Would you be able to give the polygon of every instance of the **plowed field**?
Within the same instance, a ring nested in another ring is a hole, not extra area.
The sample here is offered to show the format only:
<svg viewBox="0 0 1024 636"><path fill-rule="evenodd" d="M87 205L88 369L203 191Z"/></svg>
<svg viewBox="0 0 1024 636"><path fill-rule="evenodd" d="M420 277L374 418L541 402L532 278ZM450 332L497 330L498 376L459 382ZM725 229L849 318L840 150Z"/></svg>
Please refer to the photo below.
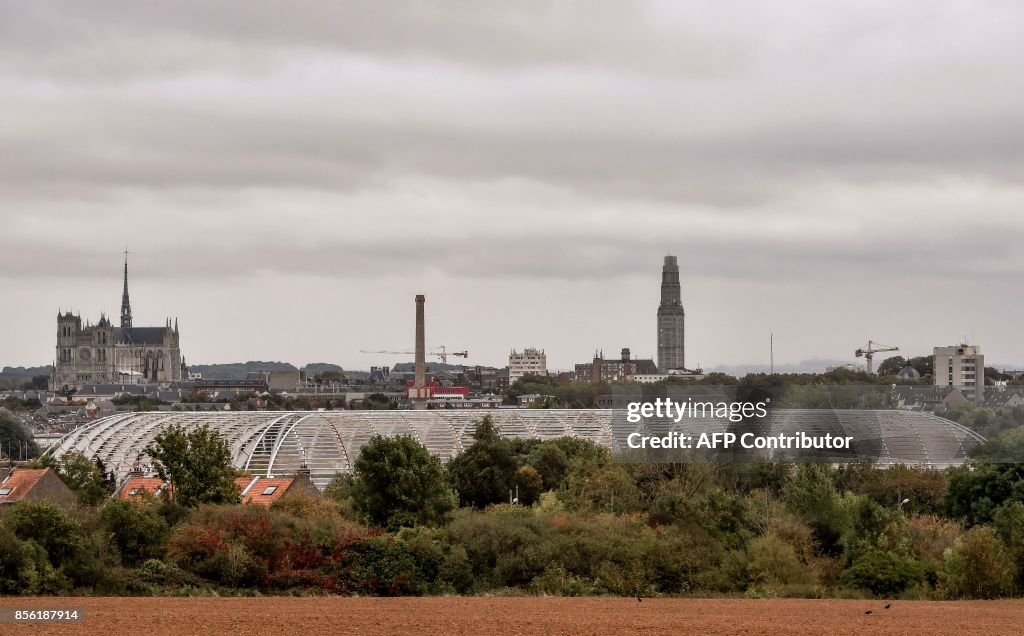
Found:
<svg viewBox="0 0 1024 636"><path fill-rule="evenodd" d="M585 634L673 634L696 633L733 634L914 634L1020 634L1024 629L1024 601L930 602L894 602L889 610L879 601L819 600L736 600L569 598L262 598L138 598L0 599L0 607L81 607L86 613L84 624L0 625L2 634L145 634L174 636L226 634L285 634L311 636L326 634L413 634L421 636L448 634L519 634L526 635Z"/></svg>

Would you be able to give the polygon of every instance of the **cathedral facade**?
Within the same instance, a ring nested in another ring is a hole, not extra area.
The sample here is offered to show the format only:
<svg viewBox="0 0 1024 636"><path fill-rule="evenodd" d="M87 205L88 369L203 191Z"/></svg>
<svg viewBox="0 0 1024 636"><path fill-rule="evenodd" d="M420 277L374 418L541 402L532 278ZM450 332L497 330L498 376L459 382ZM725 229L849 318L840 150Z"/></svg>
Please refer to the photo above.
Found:
<svg viewBox="0 0 1024 636"><path fill-rule="evenodd" d="M189 378L187 368L180 349L180 337L176 318L173 324L169 318L162 327L133 327L128 289L127 260L125 264L120 326L116 328L104 314L95 325L84 323L80 316L70 312L58 313L56 354L50 384L51 391L91 384L167 384Z"/></svg>

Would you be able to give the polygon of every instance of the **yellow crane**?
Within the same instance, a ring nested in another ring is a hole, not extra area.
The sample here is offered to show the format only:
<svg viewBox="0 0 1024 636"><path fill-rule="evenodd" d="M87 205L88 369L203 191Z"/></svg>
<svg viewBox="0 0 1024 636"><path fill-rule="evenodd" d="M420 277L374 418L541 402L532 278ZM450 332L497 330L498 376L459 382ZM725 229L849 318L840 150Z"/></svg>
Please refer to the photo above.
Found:
<svg viewBox="0 0 1024 636"><path fill-rule="evenodd" d="M885 345L869 340L865 348L858 348L855 352L855 357L864 357L866 361L866 370L868 374L873 373L873 357L875 353L899 351L899 348Z"/></svg>

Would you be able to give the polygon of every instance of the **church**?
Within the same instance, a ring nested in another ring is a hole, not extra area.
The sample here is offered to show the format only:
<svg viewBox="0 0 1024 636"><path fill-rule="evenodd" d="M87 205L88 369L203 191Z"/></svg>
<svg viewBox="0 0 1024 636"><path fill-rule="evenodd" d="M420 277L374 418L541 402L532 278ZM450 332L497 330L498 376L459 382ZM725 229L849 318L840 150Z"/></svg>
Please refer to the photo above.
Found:
<svg viewBox="0 0 1024 636"><path fill-rule="evenodd" d="M177 320L172 323L168 317L163 327L134 327L128 291L128 266L126 257L124 268L124 284L119 327L115 327L104 314L95 325L83 323L81 317L70 312L58 313L56 355L49 387L54 391L90 384L167 384L189 378L187 368L180 349L180 339Z"/></svg>

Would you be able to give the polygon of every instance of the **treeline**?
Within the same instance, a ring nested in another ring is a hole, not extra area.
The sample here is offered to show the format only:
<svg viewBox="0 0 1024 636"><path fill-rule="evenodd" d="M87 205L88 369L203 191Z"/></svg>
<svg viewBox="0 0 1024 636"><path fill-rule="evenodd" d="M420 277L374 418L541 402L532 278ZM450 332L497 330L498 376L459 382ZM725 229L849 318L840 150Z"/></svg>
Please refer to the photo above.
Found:
<svg viewBox="0 0 1024 636"><path fill-rule="evenodd" d="M269 508L238 504L226 443L209 429L165 431L149 450L160 473L175 484L173 495L127 502L108 498L112 485L103 468L77 455L49 463L79 495L80 505L68 511L49 504L17 504L0 511L0 594L405 594L706 595L822 597L989 598L1019 595L1024 589L1024 466L987 464L942 471L894 467L763 464L739 465L682 464L628 465L614 463L607 450L580 439L524 440L501 438L488 417L479 423L473 444L445 465L411 437L373 438L363 449L350 475L336 477L322 499L284 498Z"/></svg>
<svg viewBox="0 0 1024 636"><path fill-rule="evenodd" d="M518 398L524 395L538 394L544 397L530 405L534 408L595 408L598 404L598 398L612 395L616 388L625 389L664 387L739 386L763 390L778 398L782 398L791 393L799 393L802 389L835 390L841 386L864 387L864 395L871 389L880 390L894 384L910 386L930 386L930 380L898 378L894 375L869 374L865 372L846 369L837 369L825 373L781 374L751 373L740 378L722 373L709 373L699 380L672 378L641 387L628 383L579 381L561 384L551 377L530 375L520 378L506 390L504 402L509 405L517 404ZM842 404L835 404L833 408L851 408Z"/></svg>

